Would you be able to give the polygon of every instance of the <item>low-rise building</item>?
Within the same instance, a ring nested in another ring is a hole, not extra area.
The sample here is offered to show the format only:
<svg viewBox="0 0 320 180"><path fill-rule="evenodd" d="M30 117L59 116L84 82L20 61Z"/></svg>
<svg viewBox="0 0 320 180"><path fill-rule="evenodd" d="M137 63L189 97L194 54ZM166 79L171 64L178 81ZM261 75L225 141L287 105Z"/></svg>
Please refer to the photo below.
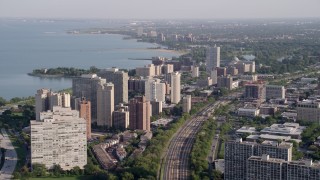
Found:
<svg viewBox="0 0 320 180"><path fill-rule="evenodd" d="M292 138L296 139L300 139L303 131L306 127L305 126L301 126L297 123L285 123L283 124L274 124L269 127L267 127L260 131L261 134L267 134L283 136L289 136Z"/></svg>
<svg viewBox="0 0 320 180"><path fill-rule="evenodd" d="M238 110L238 114L239 116L252 117L259 116L259 114L260 110L256 108L239 108Z"/></svg>

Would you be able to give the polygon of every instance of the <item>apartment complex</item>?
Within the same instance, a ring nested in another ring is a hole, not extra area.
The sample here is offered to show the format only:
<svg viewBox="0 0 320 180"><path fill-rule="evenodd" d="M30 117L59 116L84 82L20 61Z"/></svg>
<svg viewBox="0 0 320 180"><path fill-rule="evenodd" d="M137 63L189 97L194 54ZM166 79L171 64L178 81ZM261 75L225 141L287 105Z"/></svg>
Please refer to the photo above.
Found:
<svg viewBox="0 0 320 180"><path fill-rule="evenodd" d="M181 84L180 85L181 74L178 72L173 72L175 73L171 73L171 84L170 82L171 86L171 103L176 104L178 104L179 103L181 98L180 96L181 92L180 93L181 89L181 86L180 88Z"/></svg>
<svg viewBox="0 0 320 180"><path fill-rule="evenodd" d="M272 85L266 85L265 89L266 93L266 99L284 99L285 97L285 90L284 86Z"/></svg>
<svg viewBox="0 0 320 180"><path fill-rule="evenodd" d="M263 180L267 179L278 180L314 180L319 179L320 169L320 163L314 163L310 160L292 161L286 161L282 159L274 158L270 158L269 154L264 154L261 156L252 156L248 159L247 164L246 180Z"/></svg>
<svg viewBox="0 0 320 180"><path fill-rule="evenodd" d="M297 113L297 120L304 121L315 122L319 124L320 124L320 101L318 100L304 100L297 103L297 109L296 107Z"/></svg>
<svg viewBox="0 0 320 180"><path fill-rule="evenodd" d="M35 105L36 120L39 120L40 118L40 112L46 111L48 110L52 110L54 105L55 106L70 107L70 94L66 93L55 93L48 89L39 89L38 91L37 89L37 94L35 96Z"/></svg>
<svg viewBox="0 0 320 180"><path fill-rule="evenodd" d="M123 71L119 71L119 69L117 68L108 68L110 69L101 70L97 75L107 80L107 82L110 82L114 84L114 96L115 94L114 100L114 104L115 106L119 104L120 103L128 103L128 79L129 81L128 73Z"/></svg>
<svg viewBox="0 0 320 180"><path fill-rule="evenodd" d="M191 95L188 95L184 97L182 103L183 101L183 112L185 113L189 113L191 109Z"/></svg>
<svg viewBox="0 0 320 180"><path fill-rule="evenodd" d="M97 94L97 125L100 126L104 126L111 127L113 126L112 121L112 114L114 110L114 85L111 83L108 83L104 84L100 84L98 85Z"/></svg>
<svg viewBox="0 0 320 180"><path fill-rule="evenodd" d="M206 69L207 73L209 73L214 69L217 67L220 67L220 47L215 46L213 47L208 47L206 50Z"/></svg>
<svg viewBox="0 0 320 180"><path fill-rule="evenodd" d="M99 77L95 74L86 74L88 75L83 75L79 78L76 78L72 79L72 88L73 96L79 98L85 97L87 100L91 102L91 109L92 121L95 122L97 121L97 95L98 85L100 84L104 84L106 83L106 79L103 79Z"/></svg>
<svg viewBox="0 0 320 180"><path fill-rule="evenodd" d="M80 111L79 112L80 118L82 118L86 120L87 137L87 139L91 139L91 102L86 100L86 98L79 98L79 99L75 101L79 101L75 104L77 104L76 110Z"/></svg>
<svg viewBox="0 0 320 180"><path fill-rule="evenodd" d="M145 82L145 96L147 101L153 101L157 100L163 102L165 102L165 99L166 87L165 83L160 82L160 80L158 79L147 79Z"/></svg>
<svg viewBox="0 0 320 180"><path fill-rule="evenodd" d="M130 100L129 105L129 125L130 129L136 130L134 129L145 130L150 131L150 119L152 111L152 108L150 102L146 100L145 96L141 96L137 97L134 97L136 98Z"/></svg>
<svg viewBox="0 0 320 180"><path fill-rule="evenodd" d="M286 142L279 143L275 141L265 141L260 144L253 142L242 141L241 137L235 141L229 141L225 143L225 180L241 180L246 179L247 160L252 156L261 156L264 154L268 154L271 158L275 158L282 159L288 161L292 161L292 149L293 145L290 143L284 143Z"/></svg>
<svg viewBox="0 0 320 180"><path fill-rule="evenodd" d="M249 99L253 99L264 100L265 98L265 93L264 84L258 83L256 84L246 84L245 87L245 91L244 98Z"/></svg>
<svg viewBox="0 0 320 180"><path fill-rule="evenodd" d="M113 113L113 127L117 128L118 129L124 129L129 128L129 107L124 105L125 104L119 104L116 108L116 109Z"/></svg>
<svg viewBox="0 0 320 180"><path fill-rule="evenodd" d="M79 117L79 112L75 110L72 110L69 108L54 106L52 111L42 112L41 111L39 120L30 120L31 128L31 164L38 163L43 164L49 169L53 168L54 165L60 165L62 169L67 170L71 170L73 167L78 166L83 169L87 162L87 147L86 128L87 124L85 119Z"/></svg>

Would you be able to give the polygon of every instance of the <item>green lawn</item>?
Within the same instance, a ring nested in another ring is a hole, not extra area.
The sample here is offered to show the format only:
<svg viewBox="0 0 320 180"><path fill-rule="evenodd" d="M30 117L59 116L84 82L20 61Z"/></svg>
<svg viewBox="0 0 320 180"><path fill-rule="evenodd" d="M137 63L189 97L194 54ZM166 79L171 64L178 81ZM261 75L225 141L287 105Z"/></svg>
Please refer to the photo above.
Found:
<svg viewBox="0 0 320 180"><path fill-rule="evenodd" d="M30 178L30 180L85 180L90 179L93 177L91 176L75 176L73 177L60 177L54 178L50 177L48 178Z"/></svg>

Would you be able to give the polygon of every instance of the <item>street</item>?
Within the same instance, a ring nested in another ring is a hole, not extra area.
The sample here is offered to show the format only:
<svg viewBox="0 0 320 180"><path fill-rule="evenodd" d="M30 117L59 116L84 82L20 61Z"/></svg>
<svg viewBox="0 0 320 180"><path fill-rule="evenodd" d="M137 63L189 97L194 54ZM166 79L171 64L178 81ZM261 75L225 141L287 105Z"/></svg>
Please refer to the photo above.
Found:
<svg viewBox="0 0 320 180"><path fill-rule="evenodd" d="M4 155L5 157L5 161L2 168L1 167L0 175L0 179L3 180L10 179L12 178L12 174L16 166L17 162L17 155L15 150L11 142L5 129L1 129L2 135L0 135L2 140L1 141L1 148L7 149L6 150Z"/></svg>

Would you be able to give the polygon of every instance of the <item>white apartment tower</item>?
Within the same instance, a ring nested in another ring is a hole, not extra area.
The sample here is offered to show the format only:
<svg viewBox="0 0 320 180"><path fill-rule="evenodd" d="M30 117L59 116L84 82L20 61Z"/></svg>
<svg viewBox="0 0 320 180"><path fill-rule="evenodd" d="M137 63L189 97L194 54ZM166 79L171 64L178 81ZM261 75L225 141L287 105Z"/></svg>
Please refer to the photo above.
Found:
<svg viewBox="0 0 320 180"><path fill-rule="evenodd" d="M52 111L42 112L40 114L39 120L30 120L31 128L31 164L38 163L43 164L49 169L53 168L54 165L60 165L62 169L67 170L71 170L74 166L79 166L82 170L87 163L87 149L86 126L86 120L82 118L79 118L79 112L70 108L66 108L57 106L54 106Z"/></svg>
<svg viewBox="0 0 320 180"><path fill-rule="evenodd" d="M214 69L217 67L220 67L220 47L215 46L213 47L208 47L206 53L206 69L207 73L209 73Z"/></svg>
<svg viewBox="0 0 320 180"><path fill-rule="evenodd" d="M97 94L97 125L99 126L103 126L112 127L112 116L114 109L114 87L113 83L108 83L104 84L100 84L98 85Z"/></svg>
<svg viewBox="0 0 320 180"><path fill-rule="evenodd" d="M166 87L165 83L161 83L159 79L147 79L145 82L145 96L147 101L153 101L157 100L158 101L165 102L165 99Z"/></svg>
<svg viewBox="0 0 320 180"><path fill-rule="evenodd" d="M180 84L181 74L178 72L174 72L172 73L171 74L171 103L173 104L177 104L179 103L181 98L180 95L181 87L180 89Z"/></svg>
<svg viewBox="0 0 320 180"><path fill-rule="evenodd" d="M189 113L191 109L191 95L188 95L184 97L183 100L183 112L185 113Z"/></svg>
<svg viewBox="0 0 320 180"><path fill-rule="evenodd" d="M48 89L39 89L38 91L37 89L37 94L35 95L36 107L35 105L36 113L36 120L39 120L40 118L40 113L44 111L51 110L52 110L54 106L69 107L70 107L70 98L71 98L69 93L55 93Z"/></svg>

